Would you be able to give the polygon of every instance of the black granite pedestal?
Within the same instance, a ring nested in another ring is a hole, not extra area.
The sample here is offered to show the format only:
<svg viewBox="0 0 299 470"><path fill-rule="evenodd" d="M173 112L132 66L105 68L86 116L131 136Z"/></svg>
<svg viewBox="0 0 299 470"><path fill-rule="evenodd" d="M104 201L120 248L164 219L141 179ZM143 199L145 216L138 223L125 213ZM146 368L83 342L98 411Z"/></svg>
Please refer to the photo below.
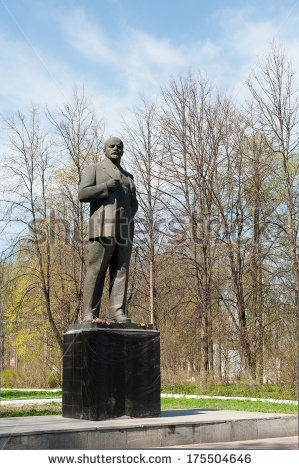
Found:
<svg viewBox="0 0 299 470"><path fill-rule="evenodd" d="M160 336L158 331L135 324L121 324L101 325L92 323L90 324L74 325L64 335L62 417L95 420L109 419L123 416L136 417L156 417L160 415Z"/></svg>

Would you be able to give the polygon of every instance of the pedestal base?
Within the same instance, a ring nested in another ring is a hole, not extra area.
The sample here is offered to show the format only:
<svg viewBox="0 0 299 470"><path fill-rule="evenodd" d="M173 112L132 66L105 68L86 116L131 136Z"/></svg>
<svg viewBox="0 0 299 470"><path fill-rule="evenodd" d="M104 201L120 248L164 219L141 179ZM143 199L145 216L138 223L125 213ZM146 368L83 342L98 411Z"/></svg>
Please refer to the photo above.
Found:
<svg viewBox="0 0 299 470"><path fill-rule="evenodd" d="M135 417L155 417L160 415L160 337L158 331L149 329L102 328L95 324L89 325L84 324L72 326L64 336L62 417L95 420L101 420L124 416Z"/></svg>

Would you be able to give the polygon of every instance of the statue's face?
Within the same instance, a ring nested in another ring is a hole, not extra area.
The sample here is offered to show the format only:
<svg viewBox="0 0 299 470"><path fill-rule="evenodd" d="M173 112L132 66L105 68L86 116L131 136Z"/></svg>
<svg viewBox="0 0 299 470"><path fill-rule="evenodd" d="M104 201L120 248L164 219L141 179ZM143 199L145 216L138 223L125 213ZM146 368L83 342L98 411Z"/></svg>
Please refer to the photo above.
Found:
<svg viewBox="0 0 299 470"><path fill-rule="evenodd" d="M122 141L118 138L109 138L105 143L104 150L106 157L110 159L112 161L119 161L121 157L123 154L123 145Z"/></svg>

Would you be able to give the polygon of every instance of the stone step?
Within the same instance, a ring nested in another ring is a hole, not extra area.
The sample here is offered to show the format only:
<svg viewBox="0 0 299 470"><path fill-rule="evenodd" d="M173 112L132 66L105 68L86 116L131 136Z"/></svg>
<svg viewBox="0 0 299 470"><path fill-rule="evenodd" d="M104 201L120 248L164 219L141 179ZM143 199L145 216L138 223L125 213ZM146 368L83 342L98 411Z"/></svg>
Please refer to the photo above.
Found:
<svg viewBox="0 0 299 470"><path fill-rule="evenodd" d="M0 449L91 449L134 449L157 448L202 443L225 442L293 436L297 434L298 422L296 415L265 413L215 410L194 409L190 410L164 410L159 418L132 418L124 417L102 421L79 420L57 416L43 416L1 419L0 444Z"/></svg>

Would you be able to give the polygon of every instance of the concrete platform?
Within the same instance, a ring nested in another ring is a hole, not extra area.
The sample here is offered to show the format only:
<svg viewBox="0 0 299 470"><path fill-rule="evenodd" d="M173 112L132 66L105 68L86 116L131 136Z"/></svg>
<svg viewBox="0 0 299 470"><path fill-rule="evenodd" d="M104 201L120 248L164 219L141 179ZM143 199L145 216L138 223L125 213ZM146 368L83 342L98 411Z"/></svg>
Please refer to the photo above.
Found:
<svg viewBox="0 0 299 470"><path fill-rule="evenodd" d="M161 418L131 418L125 417L103 421L91 421L66 418L59 416L44 416L0 419L0 449L88 449L92 450L103 449L128 449L155 448L202 443L225 442L293 436L297 434L298 428L298 417L294 415L199 409L171 410L163 411Z"/></svg>
<svg viewBox="0 0 299 470"><path fill-rule="evenodd" d="M194 449L217 450L225 450L229 449L240 450L299 450L298 440L298 436L292 436L290 437L281 437L264 439L250 440L239 441L223 442L214 443L198 444L194 444L184 445L176 447L170 446L166 448L187 449Z"/></svg>

